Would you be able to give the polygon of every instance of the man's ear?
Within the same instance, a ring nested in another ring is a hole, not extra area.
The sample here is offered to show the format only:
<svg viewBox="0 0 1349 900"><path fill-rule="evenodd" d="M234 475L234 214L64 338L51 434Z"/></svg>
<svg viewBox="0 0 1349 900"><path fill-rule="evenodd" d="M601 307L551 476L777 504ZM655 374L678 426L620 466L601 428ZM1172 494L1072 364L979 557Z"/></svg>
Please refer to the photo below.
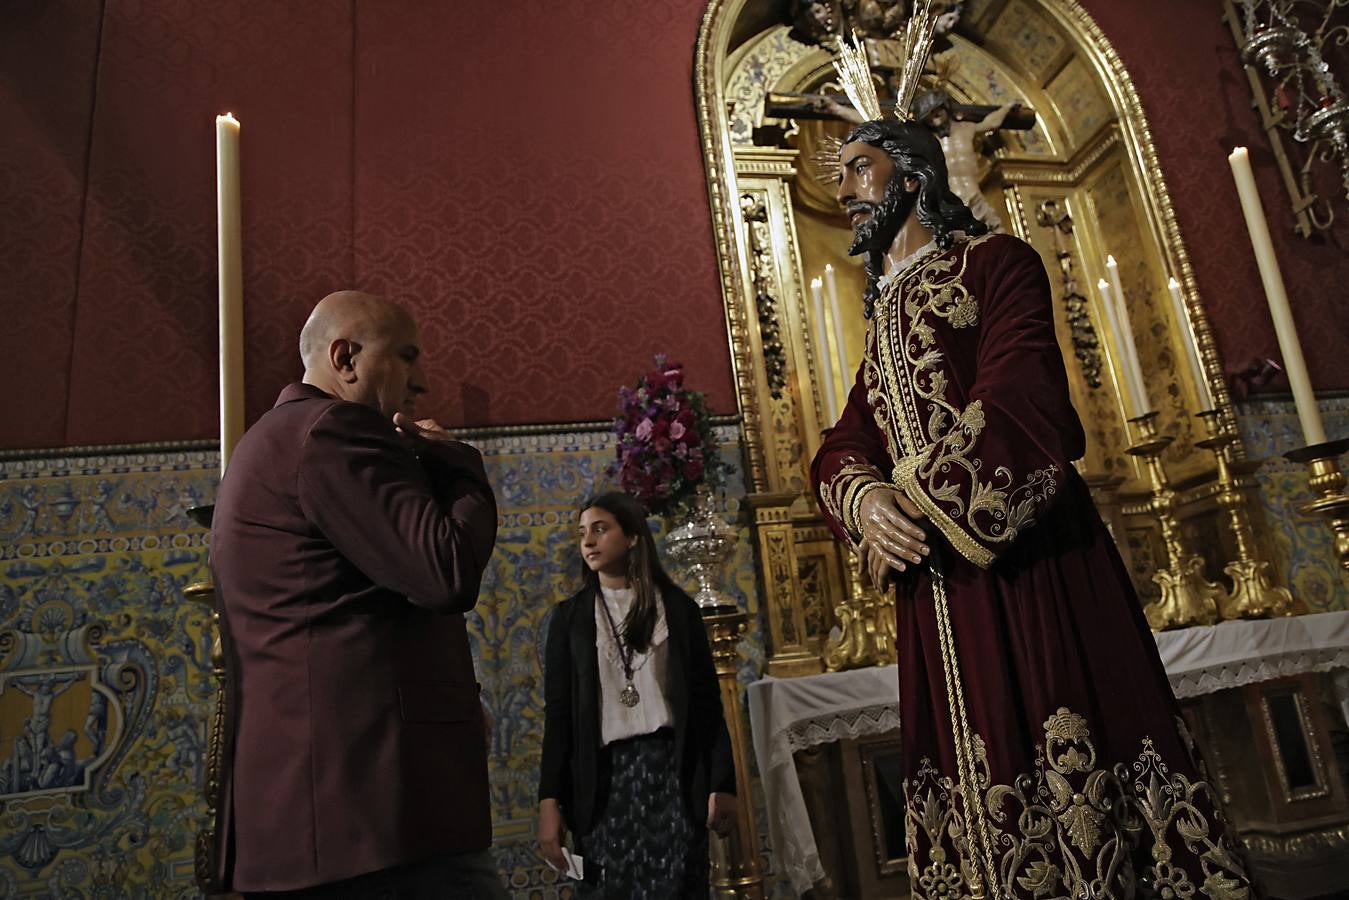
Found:
<svg viewBox="0 0 1349 900"><path fill-rule="evenodd" d="M357 380L354 360L361 348L359 344L346 338L338 338L330 344L329 353L330 365L340 380L348 384L353 383Z"/></svg>
<svg viewBox="0 0 1349 900"><path fill-rule="evenodd" d="M917 192L921 185L920 180L913 176L905 176L903 184L906 192L913 193Z"/></svg>

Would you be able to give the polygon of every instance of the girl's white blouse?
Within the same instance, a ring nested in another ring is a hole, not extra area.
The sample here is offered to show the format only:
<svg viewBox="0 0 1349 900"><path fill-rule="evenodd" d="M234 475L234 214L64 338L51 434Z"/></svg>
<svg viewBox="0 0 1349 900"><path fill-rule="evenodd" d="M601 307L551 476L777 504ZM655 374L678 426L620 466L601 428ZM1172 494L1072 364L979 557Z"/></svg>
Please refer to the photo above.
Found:
<svg viewBox="0 0 1349 900"><path fill-rule="evenodd" d="M599 680L601 693L601 744L606 745L619 740L651 733L663 727L673 727L674 719L665 688L669 664L669 636L663 603L657 602L657 619L649 648L644 653L634 653L631 664L634 671L632 682L641 700L633 707L624 706L618 698L627 683L621 656L601 602L605 602L621 636L624 621L634 601L634 589L601 588L602 598L597 598L595 613Z"/></svg>

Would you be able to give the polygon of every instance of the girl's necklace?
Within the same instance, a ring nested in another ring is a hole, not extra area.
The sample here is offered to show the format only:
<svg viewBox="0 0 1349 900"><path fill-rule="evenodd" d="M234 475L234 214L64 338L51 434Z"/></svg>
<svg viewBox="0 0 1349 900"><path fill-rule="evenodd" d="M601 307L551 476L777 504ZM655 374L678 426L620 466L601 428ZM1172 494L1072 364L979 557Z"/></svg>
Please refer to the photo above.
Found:
<svg viewBox="0 0 1349 900"><path fill-rule="evenodd" d="M631 708L636 706L640 701L640 696L633 683L633 674L632 661L634 654L631 647L627 646L620 635L609 609L607 601L601 590L600 599L603 610L614 640L618 648L620 659L627 684L619 694L619 701L626 707Z"/></svg>

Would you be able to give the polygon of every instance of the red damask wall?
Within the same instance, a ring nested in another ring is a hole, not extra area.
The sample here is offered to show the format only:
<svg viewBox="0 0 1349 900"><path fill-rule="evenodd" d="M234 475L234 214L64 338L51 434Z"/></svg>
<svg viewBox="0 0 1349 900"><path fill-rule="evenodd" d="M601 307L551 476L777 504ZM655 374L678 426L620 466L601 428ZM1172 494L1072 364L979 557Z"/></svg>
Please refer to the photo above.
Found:
<svg viewBox="0 0 1349 900"><path fill-rule="evenodd" d="M1251 107L1252 94L1229 28L1222 20L1220 0L1081 0L1118 51L1140 95L1208 316L1229 373L1256 357L1280 358L1270 318L1227 159L1233 146L1248 147L1314 387L1319 391L1349 389L1349 366L1343 361L1349 341L1349 318L1344 311L1349 259L1342 244L1349 232L1340 227L1338 238L1318 243L1295 236L1293 213L1257 114ZM1281 376L1265 390L1288 392L1287 381ZM1338 203L1340 219L1349 218L1342 196Z"/></svg>
<svg viewBox="0 0 1349 900"><path fill-rule="evenodd" d="M432 365L434 412L449 425L590 420L610 414L615 386L643 369L658 349L683 360L720 413L735 409L691 85L692 51L705 0L448 3L231 0L8 0L0 11L0 352L14 366L0 416L0 448L211 438L216 432L213 116L230 109L242 120L249 419L255 419L298 369L293 340L310 304L328 290L352 285L402 298L418 311ZM1234 142L1251 145L1317 387L1349 388L1349 371L1336 359L1347 338L1336 294L1349 275L1342 251L1292 238L1290 217L1216 1L1087 2L1121 53L1143 97L1204 298L1229 365L1276 351L1224 156Z"/></svg>
<svg viewBox="0 0 1349 900"><path fill-rule="evenodd" d="M0 225L0 352L17 366L0 415L0 448L208 438L216 434L216 321L213 117L231 109L242 122L248 418L254 420L299 371L295 340L309 306L326 291L353 285L405 299L421 318L434 394L427 405L446 425L594 420L612 414L617 386L645 370L657 350L683 361L717 412L735 411L719 284L691 90L692 53L703 1L438 3L127 0L17 0L0 6Z"/></svg>

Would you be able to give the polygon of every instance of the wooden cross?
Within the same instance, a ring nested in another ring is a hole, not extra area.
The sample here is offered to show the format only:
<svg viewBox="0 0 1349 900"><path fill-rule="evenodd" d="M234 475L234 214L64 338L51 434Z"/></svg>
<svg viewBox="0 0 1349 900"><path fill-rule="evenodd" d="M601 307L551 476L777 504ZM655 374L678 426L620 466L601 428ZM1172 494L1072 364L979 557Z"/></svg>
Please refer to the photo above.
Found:
<svg viewBox="0 0 1349 900"><path fill-rule="evenodd" d="M813 93L807 94L769 93L765 100L765 118L849 121L849 116L840 114L838 109L851 110L846 94L838 93ZM978 122L1000 108L992 105L961 104L950 102L943 107L952 120ZM1012 108L1001 125L1001 129L1030 130L1036 125L1036 116L1032 108L1018 104ZM882 111L888 115L894 111L894 100L892 96L881 101Z"/></svg>

